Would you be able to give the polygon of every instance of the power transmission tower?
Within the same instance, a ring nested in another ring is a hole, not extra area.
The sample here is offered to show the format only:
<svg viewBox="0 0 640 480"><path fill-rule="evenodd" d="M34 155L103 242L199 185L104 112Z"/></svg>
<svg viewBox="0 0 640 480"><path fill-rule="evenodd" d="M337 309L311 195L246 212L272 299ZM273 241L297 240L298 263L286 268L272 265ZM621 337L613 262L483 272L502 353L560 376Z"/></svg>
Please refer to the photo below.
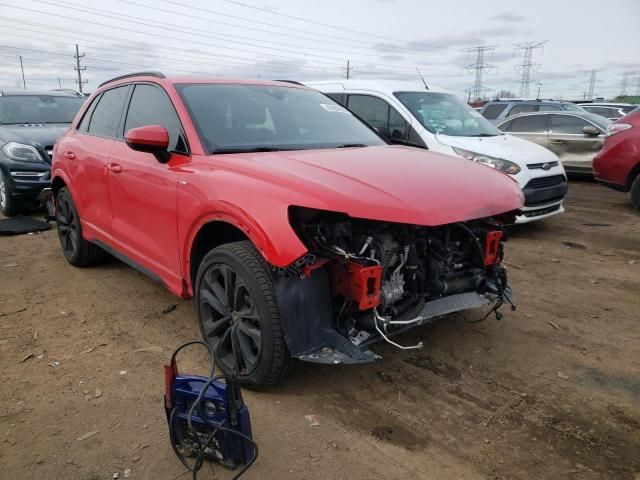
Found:
<svg viewBox="0 0 640 480"><path fill-rule="evenodd" d="M22 57L21 55L19 56L20 62L21 70L23 86L24 90L26 90L26 83L25 79L23 63Z"/></svg>
<svg viewBox="0 0 640 480"><path fill-rule="evenodd" d="M588 98L593 100L594 96L594 91L596 80L596 71L594 68L592 71L591 69L591 74L589 82Z"/></svg>
<svg viewBox="0 0 640 480"><path fill-rule="evenodd" d="M484 71L494 68L494 66L484 62L487 53L493 52L496 46L479 46L467 49L467 53L476 53L476 63L466 66L465 69L469 71L475 71L475 78L474 85L468 89L470 93L470 98L473 97L473 100L481 100L483 90L488 90L482 86Z"/></svg>
<svg viewBox="0 0 640 480"><path fill-rule="evenodd" d="M624 72L622 77L621 84L620 96L622 97L626 97L627 93L628 81L629 77L632 72L628 71Z"/></svg>
<svg viewBox="0 0 640 480"><path fill-rule="evenodd" d="M78 84L79 92L83 94L83 85L87 83L87 80L82 80L82 71L86 71L86 66L81 68L80 63L80 59L85 56L84 52L81 56L79 53L79 48L77 43L75 46L76 53L74 57L76 60L76 67L74 67L74 71L76 69L78 78L77 77L76 83Z"/></svg>
<svg viewBox="0 0 640 480"><path fill-rule="evenodd" d="M350 79L351 77L351 72L353 69L353 68L350 64L350 60L347 60L346 67L343 67L345 71L345 77L346 79Z"/></svg>
<svg viewBox="0 0 640 480"><path fill-rule="evenodd" d="M530 93L530 85L532 81L531 76L531 71L536 69L541 65L532 62L533 54L534 50L543 48L543 45L548 41L536 42L528 42L520 44L516 44L516 50L523 50L524 53L523 58L523 63L517 67L521 70L520 91L520 96L524 98L528 98Z"/></svg>

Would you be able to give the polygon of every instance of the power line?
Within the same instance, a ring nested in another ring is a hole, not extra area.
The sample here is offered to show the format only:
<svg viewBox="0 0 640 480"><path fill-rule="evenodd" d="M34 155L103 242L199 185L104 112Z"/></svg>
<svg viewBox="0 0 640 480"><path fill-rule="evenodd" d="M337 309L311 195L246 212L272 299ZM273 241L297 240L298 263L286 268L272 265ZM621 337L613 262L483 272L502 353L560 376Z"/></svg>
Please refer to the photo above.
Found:
<svg viewBox="0 0 640 480"><path fill-rule="evenodd" d="M379 35L350 29L345 27L341 27L287 14L280 12L271 11L267 9L232 0L222 0L228 3L235 4L247 8L249 8L271 14L316 25L327 28L330 28L347 32L395 42L406 43L404 40ZM158 0L167 3L217 14L218 12L193 6L172 0ZM430 47L443 50L449 50L453 47L444 47L433 45ZM286 28L291 28L288 24ZM257 22L261 24L266 22ZM311 32L305 31L308 33L313 33Z"/></svg>
<svg viewBox="0 0 640 480"><path fill-rule="evenodd" d="M76 60L76 67L73 69L77 71L77 77L76 83L78 84L79 92L83 94L83 85L89 81L87 80L82 80L82 71L85 71L87 67L86 66L82 67L80 65L80 61L86 54L79 54L79 49L78 44L75 44L75 53L74 57Z"/></svg>
<svg viewBox="0 0 640 480"><path fill-rule="evenodd" d="M464 68L470 71L475 71L475 81L473 86L468 89L473 94L473 100L480 100L482 96L482 91L487 89L482 86L484 71L495 67L484 62L487 53L493 52L496 46L480 46L467 49L467 52L472 53L476 53L476 63L475 63Z"/></svg>
<svg viewBox="0 0 640 480"><path fill-rule="evenodd" d="M532 81L531 76L531 71L536 69L540 65L532 62L533 51L539 48L542 49L542 46L548 41L536 42L529 42L518 44L516 46L516 50L523 50L524 53L523 58L523 63L517 67L521 69L520 92L520 96L523 98L529 98L530 86Z"/></svg>

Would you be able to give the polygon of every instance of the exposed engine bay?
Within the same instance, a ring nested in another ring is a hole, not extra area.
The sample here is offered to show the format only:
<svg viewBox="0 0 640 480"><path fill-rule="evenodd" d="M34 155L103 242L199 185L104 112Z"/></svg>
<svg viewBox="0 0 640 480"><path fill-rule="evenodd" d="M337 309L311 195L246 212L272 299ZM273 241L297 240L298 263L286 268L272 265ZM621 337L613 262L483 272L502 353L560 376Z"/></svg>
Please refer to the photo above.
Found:
<svg viewBox="0 0 640 480"><path fill-rule="evenodd" d="M300 272L300 277L313 276L316 269L327 270L330 287L334 328L355 345L383 339L403 349L420 348L421 344L402 346L389 339L394 334L450 312L472 308L481 304L491 307L485 317L494 311L498 320L501 314L496 310L505 302L511 303L505 268L501 264L506 233L499 222L486 219L434 227L427 227L351 218L343 214L296 208L290 212L291 225L311 252Z"/></svg>

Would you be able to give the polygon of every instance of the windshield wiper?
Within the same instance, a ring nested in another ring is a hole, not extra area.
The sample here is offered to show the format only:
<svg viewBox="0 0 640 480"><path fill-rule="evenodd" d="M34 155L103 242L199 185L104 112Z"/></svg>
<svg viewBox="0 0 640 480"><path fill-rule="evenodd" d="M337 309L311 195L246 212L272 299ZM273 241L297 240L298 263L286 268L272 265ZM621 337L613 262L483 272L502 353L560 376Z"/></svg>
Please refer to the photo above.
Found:
<svg viewBox="0 0 640 480"><path fill-rule="evenodd" d="M359 148L366 147L367 145L359 143L346 143L348 144L344 144L334 147L337 148Z"/></svg>
<svg viewBox="0 0 640 480"><path fill-rule="evenodd" d="M478 133L480 134L472 135L470 136L475 137L490 137L502 135L502 133L495 134L483 133Z"/></svg>
<svg viewBox="0 0 640 480"><path fill-rule="evenodd" d="M286 149L274 147L256 147L254 148L249 148L245 149L239 148L226 148L216 149L212 151L212 154L222 154L245 153L270 152L285 150Z"/></svg>

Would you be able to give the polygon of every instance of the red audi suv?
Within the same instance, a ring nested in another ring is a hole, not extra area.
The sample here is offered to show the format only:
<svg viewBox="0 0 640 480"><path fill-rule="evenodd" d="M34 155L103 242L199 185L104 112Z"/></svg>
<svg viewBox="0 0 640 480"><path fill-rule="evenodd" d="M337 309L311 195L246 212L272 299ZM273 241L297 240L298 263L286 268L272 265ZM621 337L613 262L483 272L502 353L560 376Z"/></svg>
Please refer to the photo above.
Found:
<svg viewBox="0 0 640 480"><path fill-rule="evenodd" d="M56 143L52 169L57 228L64 257L75 267L96 264L107 252L159 281L181 298L195 297L201 333L215 347L222 370L237 372L243 385L257 388L279 382L292 358L321 363L361 363L379 358L368 346L381 340L405 349L422 347L419 342L401 346L396 334L455 311L477 308L477 317L488 316L511 298L503 260L504 224L513 221L515 212L523 206L523 193L508 176L483 165L402 146L392 146L343 107L317 91L291 83L220 78L169 78L154 72L122 76L100 85L78 114L69 131Z"/></svg>

